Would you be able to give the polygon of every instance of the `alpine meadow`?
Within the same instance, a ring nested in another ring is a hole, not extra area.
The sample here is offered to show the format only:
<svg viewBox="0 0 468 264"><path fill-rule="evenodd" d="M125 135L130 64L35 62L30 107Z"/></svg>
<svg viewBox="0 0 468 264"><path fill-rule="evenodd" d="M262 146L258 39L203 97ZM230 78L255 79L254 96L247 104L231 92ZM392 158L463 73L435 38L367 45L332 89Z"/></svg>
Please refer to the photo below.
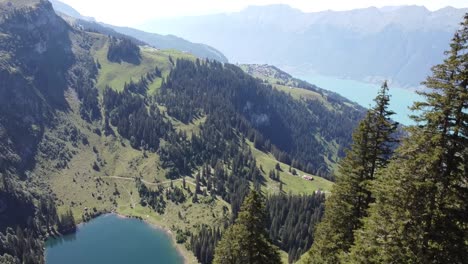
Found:
<svg viewBox="0 0 468 264"><path fill-rule="evenodd" d="M298 10L283 5L251 6L258 2L236 3L246 8L240 12L224 1L213 3L202 0L197 5L206 12L184 14L191 3L165 3L142 0L113 2L107 7L85 0L0 0L0 264L120 264L129 263L274 264L279 263L322 264L361 263L468 264L468 73L468 4L429 11L426 7L409 7L418 1L408 1L407 6L382 6L360 9L361 0L353 10L344 10L335 3L309 4L322 11L307 13L305 3L294 3ZM372 105L360 105L341 95L289 74L326 68L330 78L344 77L361 82L364 76L377 76L370 81L379 83ZM412 125L395 122L391 91L405 80L412 85L425 72L431 72L415 91L422 100L411 103ZM110 23L112 15L119 16L124 3L127 21L140 21L147 13L142 9L155 9L153 17L135 28ZM171 7L179 12L177 17L161 19ZM166 28L168 36L153 31L151 25ZM299 46L311 49L301 56ZM435 60L441 60L430 69L424 68ZM449 28L452 39L443 39ZM445 54L438 49L445 42ZM351 56L360 62L348 63ZM222 27L222 33L212 29Z"/></svg>

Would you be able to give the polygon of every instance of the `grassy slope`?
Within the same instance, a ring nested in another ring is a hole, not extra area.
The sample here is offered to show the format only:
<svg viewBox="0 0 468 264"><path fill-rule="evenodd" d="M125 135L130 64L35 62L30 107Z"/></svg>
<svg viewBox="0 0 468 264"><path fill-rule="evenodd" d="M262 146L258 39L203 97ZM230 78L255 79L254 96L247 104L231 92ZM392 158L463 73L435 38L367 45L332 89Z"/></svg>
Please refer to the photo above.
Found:
<svg viewBox="0 0 468 264"><path fill-rule="evenodd" d="M157 66L162 72L163 77L167 76L173 66L169 60L169 57L173 57L174 62L177 58L194 59L193 55L174 50L159 50L148 47L141 47L142 60L139 65L135 65L124 62L120 63L112 63L107 60L107 56L108 44L105 37L100 40L93 48L92 54L95 58L101 64L101 68L96 85L101 91L107 85L119 91L123 89L125 82L129 82L132 78L135 82L142 76L154 69ZM161 79L157 78L149 88L149 93L154 93L161 84Z"/></svg>
<svg viewBox="0 0 468 264"><path fill-rule="evenodd" d="M240 65L241 69L250 74L254 77L262 80L267 83L271 85L278 90L279 90L291 95L293 98L298 100L303 99L310 99L319 100L328 106L328 103L321 94L313 91L301 88L296 87L294 82L291 78L285 79L280 79L274 76L276 70L272 69L261 71L257 68L256 70L252 65ZM265 68L269 68L266 65Z"/></svg>
<svg viewBox="0 0 468 264"><path fill-rule="evenodd" d="M193 133L197 133L197 135L200 131L200 125L204 123L206 120L206 116L202 116L202 117L195 119L190 123L188 124L183 123L177 120L174 120L173 122L174 126L177 130L178 131L182 131L186 133L188 134L186 135L190 135Z"/></svg>
<svg viewBox="0 0 468 264"><path fill-rule="evenodd" d="M293 176L289 171L289 165L277 161L272 154L263 152L253 147L253 144L250 143L253 154L257 161L259 166L262 166L265 178L267 181L264 190L267 194L279 193L279 182L276 182L268 178L268 174L270 171L275 169L276 163L279 163L282 170L280 173L280 178L283 185L283 193L304 194L311 194L318 190L329 192L333 184L334 183L317 176L313 176L314 180L313 181L309 181L302 179L302 175L311 175L296 169L298 176Z"/></svg>

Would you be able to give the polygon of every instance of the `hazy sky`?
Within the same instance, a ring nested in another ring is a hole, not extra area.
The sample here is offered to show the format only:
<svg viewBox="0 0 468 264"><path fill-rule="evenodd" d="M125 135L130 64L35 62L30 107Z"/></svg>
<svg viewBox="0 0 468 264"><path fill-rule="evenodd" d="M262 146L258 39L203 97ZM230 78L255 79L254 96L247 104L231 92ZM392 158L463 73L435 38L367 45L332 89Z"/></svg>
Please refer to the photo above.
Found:
<svg viewBox="0 0 468 264"><path fill-rule="evenodd" d="M250 5L287 4L307 12L313 11L332 10L346 10L374 6L379 7L393 5L424 5L431 10L435 10L450 5L456 7L468 7L468 0L358 0L250 0L124 0L60 0L70 5L80 12L82 15L94 17L100 21L116 25L136 26L152 18L172 17L177 16L202 15L213 13L238 11Z"/></svg>

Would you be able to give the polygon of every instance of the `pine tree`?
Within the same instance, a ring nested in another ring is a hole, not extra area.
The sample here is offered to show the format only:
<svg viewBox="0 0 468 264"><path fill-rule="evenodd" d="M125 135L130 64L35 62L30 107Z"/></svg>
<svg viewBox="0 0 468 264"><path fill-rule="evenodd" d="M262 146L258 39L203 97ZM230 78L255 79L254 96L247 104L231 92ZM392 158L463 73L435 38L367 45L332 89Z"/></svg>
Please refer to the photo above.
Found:
<svg viewBox="0 0 468 264"><path fill-rule="evenodd" d="M275 168L277 171L281 171L281 167L279 163L276 163Z"/></svg>
<svg viewBox="0 0 468 264"><path fill-rule="evenodd" d="M426 98L425 102L414 103L413 109L417 111L414 119L420 125L409 128L410 137L404 141L389 166L379 174L374 190L376 202L369 211L370 216L364 220L364 227L356 233L356 243L351 250L346 262L357 263L466 263L468 256L468 187L467 183L468 145L468 13L460 30L458 30L451 42L450 51L446 52L447 57L442 64L433 67L432 74L423 84L429 89L421 93Z"/></svg>
<svg viewBox="0 0 468 264"><path fill-rule="evenodd" d="M199 201L197 192L194 192L192 199L193 204L194 203L198 203L198 201Z"/></svg>
<svg viewBox="0 0 468 264"><path fill-rule="evenodd" d="M262 196L257 191L252 190L243 203L235 224L228 228L224 234L215 251L214 263L223 264L227 263L240 264L281 263L281 261L278 250L275 246L270 243L266 229L267 216Z"/></svg>
<svg viewBox="0 0 468 264"><path fill-rule="evenodd" d="M196 194L201 193L200 182L200 174L199 172L196 176L196 183L195 192Z"/></svg>
<svg viewBox="0 0 468 264"><path fill-rule="evenodd" d="M366 216L369 205L373 200L370 186L375 177L376 170L385 166L393 151L392 145L396 140L392 137L398 125L389 119L394 113L388 109L389 102L388 87L385 81L375 100L376 106L370 110L353 135L353 145L340 164L336 182L331 197L327 199L324 219L319 225L315 233L315 241L310 251L307 259L307 263L339 263L339 255L348 251L354 241L353 231L362 226L361 219Z"/></svg>

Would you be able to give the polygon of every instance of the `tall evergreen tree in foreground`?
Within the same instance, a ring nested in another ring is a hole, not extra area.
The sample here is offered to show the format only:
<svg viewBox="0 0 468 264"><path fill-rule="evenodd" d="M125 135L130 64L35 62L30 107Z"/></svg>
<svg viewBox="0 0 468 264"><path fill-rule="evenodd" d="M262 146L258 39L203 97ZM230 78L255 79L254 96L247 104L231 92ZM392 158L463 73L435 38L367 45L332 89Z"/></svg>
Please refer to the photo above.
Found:
<svg viewBox="0 0 468 264"><path fill-rule="evenodd" d="M377 202L369 209L370 216L364 220L364 227L355 233L356 242L343 262L356 263L467 263L468 255L468 91L468 13L462 25L453 38L446 58L442 64L433 67L432 74L424 83L428 90L422 94L427 101L415 103L413 109L418 111L414 119L421 125L409 128L410 136L402 144L391 163L379 175L373 192Z"/></svg>
<svg viewBox="0 0 468 264"><path fill-rule="evenodd" d="M270 264L281 263L280 255L277 248L270 243L266 229L267 213L266 215L263 197L257 191L252 190L243 203L236 222L225 231L221 240L216 248L215 253L214 263L221 264Z"/></svg>
<svg viewBox="0 0 468 264"><path fill-rule="evenodd" d="M375 100L376 106L369 110L365 118L360 124L353 136L353 144L340 164L336 184L333 189L331 196L327 199L323 221L319 224L315 233L315 240L307 259L307 263L338 263L340 255L348 251L354 241L353 231L362 226L362 218L366 216L369 205L374 200L370 187L372 182L375 178L376 171L386 166L393 152L395 142L396 140L392 137L398 125L390 119L394 112L388 110L389 99L387 82L384 82Z"/></svg>

